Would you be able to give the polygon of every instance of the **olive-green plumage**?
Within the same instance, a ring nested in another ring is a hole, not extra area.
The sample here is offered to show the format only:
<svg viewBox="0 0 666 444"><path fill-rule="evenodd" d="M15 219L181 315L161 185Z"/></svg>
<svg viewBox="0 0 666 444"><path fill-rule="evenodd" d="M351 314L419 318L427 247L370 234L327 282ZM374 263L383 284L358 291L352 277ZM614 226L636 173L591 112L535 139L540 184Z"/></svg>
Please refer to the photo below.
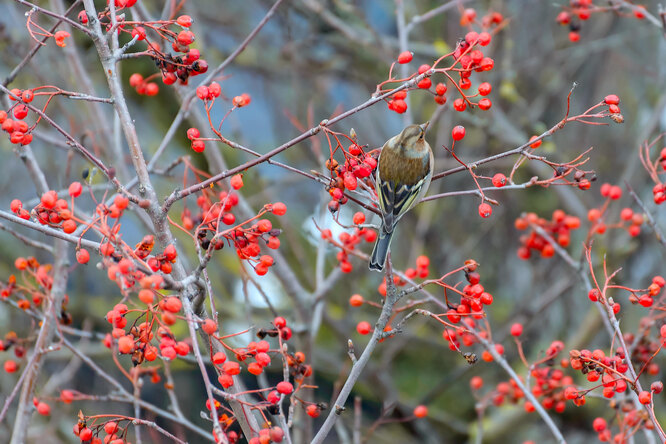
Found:
<svg viewBox="0 0 666 444"><path fill-rule="evenodd" d="M384 144L379 158L375 181L380 210L382 211L382 225L370 259L369 267L374 270L381 271L384 265L396 223L410 209L419 202L427 190L432 176L434 159L431 148L425 139L425 135L429 122L422 125L409 125L399 134L391 138Z"/></svg>

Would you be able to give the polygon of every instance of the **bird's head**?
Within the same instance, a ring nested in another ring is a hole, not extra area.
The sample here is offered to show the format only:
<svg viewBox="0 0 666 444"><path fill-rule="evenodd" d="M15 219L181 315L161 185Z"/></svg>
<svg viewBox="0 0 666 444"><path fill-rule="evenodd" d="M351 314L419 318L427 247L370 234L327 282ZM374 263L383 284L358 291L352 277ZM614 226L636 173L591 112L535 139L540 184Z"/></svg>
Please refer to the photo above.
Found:
<svg viewBox="0 0 666 444"><path fill-rule="evenodd" d="M426 150L425 134L430 123L429 121L422 124L415 124L407 126L399 135L398 138L399 146L406 147L413 147L418 151Z"/></svg>

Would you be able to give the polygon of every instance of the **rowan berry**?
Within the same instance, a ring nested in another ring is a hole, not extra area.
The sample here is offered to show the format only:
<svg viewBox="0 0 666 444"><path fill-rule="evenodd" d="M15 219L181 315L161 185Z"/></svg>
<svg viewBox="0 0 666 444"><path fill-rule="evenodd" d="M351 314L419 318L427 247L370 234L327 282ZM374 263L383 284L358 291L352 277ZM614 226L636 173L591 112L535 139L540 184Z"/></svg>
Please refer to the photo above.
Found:
<svg viewBox="0 0 666 444"><path fill-rule="evenodd" d="M419 418L423 418L427 416L428 414L428 409L426 406L422 405L417 405L419 406L415 407L413 413L415 417Z"/></svg>
<svg viewBox="0 0 666 444"><path fill-rule="evenodd" d="M650 392L646 391L641 391L638 396L640 404L650 404L651 400L652 397Z"/></svg>
<svg viewBox="0 0 666 444"><path fill-rule="evenodd" d="M483 218L488 218L492 213L492 208L489 204L485 203L483 203L479 205L478 210L479 215Z"/></svg>
<svg viewBox="0 0 666 444"><path fill-rule="evenodd" d="M487 98L482 98L478 103L479 108L483 110L487 110L491 108L492 104L491 100Z"/></svg>
<svg viewBox="0 0 666 444"><path fill-rule="evenodd" d="M399 64L406 64L412 61L413 57L413 53L409 51L405 51L401 53L400 53L397 60Z"/></svg>
<svg viewBox="0 0 666 444"><path fill-rule="evenodd" d="M456 141L462 140L465 136L465 129L462 125L458 125L453 128L452 133L452 138Z"/></svg>
<svg viewBox="0 0 666 444"><path fill-rule="evenodd" d="M181 15L176 19L176 23L181 26L187 28L188 28L192 25L193 21L193 19L188 15Z"/></svg>
<svg viewBox="0 0 666 444"><path fill-rule="evenodd" d="M358 307L364 304L364 297L358 294L355 294L351 296L349 300L349 304L354 307Z"/></svg>
<svg viewBox="0 0 666 444"><path fill-rule="evenodd" d="M293 391L293 386L290 382L286 381L280 381L276 386L276 390L281 394L288 395L292 393Z"/></svg>
<svg viewBox="0 0 666 444"><path fill-rule="evenodd" d="M356 329L358 333L362 335L366 335L369 334L372 329L372 328L369 322L365 321L360 321L357 325Z"/></svg>
<svg viewBox="0 0 666 444"><path fill-rule="evenodd" d="M461 98L458 98L454 100L453 104L453 108L457 111L461 112L465 110L467 106L467 104L465 100Z"/></svg>

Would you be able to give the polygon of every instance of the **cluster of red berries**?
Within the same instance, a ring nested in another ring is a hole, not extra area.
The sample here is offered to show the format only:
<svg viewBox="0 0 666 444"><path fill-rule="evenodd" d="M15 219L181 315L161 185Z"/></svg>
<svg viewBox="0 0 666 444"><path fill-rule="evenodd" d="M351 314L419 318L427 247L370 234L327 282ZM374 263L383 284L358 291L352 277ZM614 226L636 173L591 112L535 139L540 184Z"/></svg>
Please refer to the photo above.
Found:
<svg viewBox="0 0 666 444"><path fill-rule="evenodd" d="M53 281L51 264L40 264L36 258L32 257L24 258L19 256L14 263L15 268L19 271L24 278L22 284L18 284L15 275L11 274L7 282L2 284L0 296L3 300L13 295L17 297L17 305L19 309L28 310L31 306L31 302L35 307L40 306L43 301L48 297ZM59 315L61 323L66 324L71 324L71 317L66 311L66 307L69 299L66 294Z"/></svg>
<svg viewBox="0 0 666 444"><path fill-rule="evenodd" d="M627 345L632 351L631 359L637 367L643 369L646 374L653 376L659 375L660 365L653 359L659 351L661 346L666 342L666 326L662 325L659 331L659 336L654 338L649 335L650 330L649 326L655 322L651 318L646 317L641 319L640 323L643 334L638 338L632 333L625 333L623 337Z"/></svg>
<svg viewBox="0 0 666 444"><path fill-rule="evenodd" d="M344 152L345 162L341 165L332 157L326 161L326 167L329 171L331 175L330 184L326 187L332 199L328 205L329 210L333 213L337 212L341 205L347 204L348 199L345 195L345 190L353 191L358 188L358 182L362 181L367 187L372 188L370 180L370 177L377 166L376 152L372 154L365 154L362 147L354 143Z"/></svg>
<svg viewBox="0 0 666 444"><path fill-rule="evenodd" d="M447 316L452 323L457 324L462 316L470 316L475 319L482 319L485 315L482 307L493 304L493 296L484 289L480 282L481 276L476 270L479 265L473 261L468 261L465 268L465 274L468 284L463 287L460 303L455 309L451 308L447 313Z"/></svg>
<svg viewBox="0 0 666 444"><path fill-rule="evenodd" d="M340 269L345 273L349 273L354 269L349 257L360 243L364 240L368 243L372 243L376 241L377 234L375 230L369 228L358 226L365 222L365 215L361 212L357 212L353 217L353 221L356 226L351 234L345 231L339 234L339 242L334 240L330 229L325 229L321 230L321 237L339 249L336 257L339 263Z"/></svg>
<svg viewBox="0 0 666 444"><path fill-rule="evenodd" d="M231 211L239 202L238 194L223 190L216 195L210 190L206 190L195 200L200 211L194 217L190 209L185 208L181 216L184 228L188 230L196 229L196 234L199 245L207 251L211 247L216 250L222 249L227 242L235 246L237 255L240 259L249 261L258 275L265 275L273 264L273 258L269 255L261 255L260 239L269 249L277 249L280 245L279 237L281 230L274 228L270 220L261 218L248 227L246 223L237 224L235 228L222 230L222 224L231 226L236 224L236 217ZM287 211L287 206L281 202L265 205L261 213L270 212L278 216L284 216ZM238 174L231 178L230 182L232 189L239 190L243 185L242 175ZM219 201L213 202L212 197L217 197Z"/></svg>
<svg viewBox="0 0 666 444"><path fill-rule="evenodd" d="M483 31L479 33L472 31L468 32L465 37L458 45L452 55L455 61L454 66L460 63L461 67L458 71L460 78L456 89L467 90L472 87L471 76L472 72L491 71L495 65L493 59L485 56L481 50L472 48L480 46L486 46L492 41L492 34L486 31L493 25L501 23L503 19L502 15L498 13L488 15L488 20L484 20ZM489 110L492 105L491 99L484 97L491 93L492 87L488 82L484 82L479 85L477 94L460 98L454 100L453 105L454 109L461 112L469 106L477 106L483 110ZM432 91L433 82L430 77L426 77L417 82L417 88L430 91L433 95L435 102L439 105L444 105L447 101L446 93L448 88L445 83L437 83ZM407 93L406 89L395 93L386 101L389 109L399 114L404 113L407 109L407 104L405 100ZM413 52L405 51L398 55L397 63L402 64L410 63L413 59ZM417 75L421 75L431 70L432 66L427 64L421 64L417 71ZM470 97L485 96L476 103L471 102ZM476 12L474 12L470 24L475 20Z"/></svg>
<svg viewBox="0 0 666 444"><path fill-rule="evenodd" d="M51 190L42 195L39 203L32 211L40 223L55 228L60 228L66 233L71 234L76 230L77 226L72 213L66 200L58 197L57 191ZM14 199L10 204L11 211L20 216L27 219L25 216L27 211L23 209L23 205L20 200ZM80 190L78 195L70 194L72 198L78 197Z"/></svg>
<svg viewBox="0 0 666 444"><path fill-rule="evenodd" d="M582 22L586 21L590 18L592 13L608 11L609 9L605 7L598 7L593 4L593 0L570 0L568 7L563 5L563 10L559 13L556 19L557 23L564 26L568 24L569 30L569 41L576 42L580 40L580 31L582 26ZM631 9L634 17L638 19L645 19L645 8L640 5L631 5Z"/></svg>
<svg viewBox="0 0 666 444"><path fill-rule="evenodd" d="M27 117L29 110L26 104L32 102L35 96L35 92L30 89L22 90L15 88L11 90L12 95L9 96L12 102L17 102L10 107L8 111L0 110L0 123L2 130L8 134L10 142L17 145L27 145L32 141L33 137L31 132L35 125L31 128L24 119ZM14 96L19 97L23 103L19 103ZM16 120L12 119L12 115Z"/></svg>
<svg viewBox="0 0 666 444"><path fill-rule="evenodd" d="M177 297L168 297L160 301L159 308L163 311L162 320L165 325L160 326L157 331L159 349L152 344L154 337L153 328L154 322L147 321L130 327L126 332L128 307L124 304L118 304L106 314L106 319L113 327L112 333L106 336L103 342L107 348L112 348L115 339L120 354L131 354L134 366L138 366L145 360L150 362L155 361L159 355L164 359L171 360L179 356L186 356L190 351L190 344L186 341L176 341L174 335L166 326L175 323L177 313L183 305Z"/></svg>
<svg viewBox="0 0 666 444"><path fill-rule="evenodd" d="M505 403L516 404L526 397L523 391L512 378L511 380L498 383L492 392L487 395L494 406L498 407L504 405ZM483 384L481 377L475 376L470 381L470 387L474 390L480 389ZM529 413L535 409L528 400L525 404L525 408Z"/></svg>
<svg viewBox="0 0 666 444"><path fill-rule="evenodd" d="M4 339L0 341L0 351L8 351L13 348L14 356L18 359L22 359L26 354L26 348L21 344L22 340L18 338L17 334L12 331L6 334ZM19 368L19 364L11 358L5 361L3 368L6 373L15 373Z"/></svg>
<svg viewBox="0 0 666 444"><path fill-rule="evenodd" d="M609 116L614 122L619 123L624 123L624 118L621 113L621 108L620 110L619 104L620 100L618 96L614 94L611 94L604 97L604 103L608 106L608 110Z"/></svg>
<svg viewBox="0 0 666 444"><path fill-rule="evenodd" d="M158 52L155 44L151 44L151 48L154 52L153 58L157 67L161 72L162 80L165 85L175 84L177 80L182 85L187 85L190 77L206 73L208 69L208 64L206 60L200 58L200 50L193 48L185 49L182 56L175 56Z"/></svg>
<svg viewBox="0 0 666 444"><path fill-rule="evenodd" d="M628 382L632 382L624 375L629 369L625 354L622 348L616 348L616 352L614 356L606 356L604 351L600 349L592 351L586 349L582 350L572 350L569 352L570 358L570 365L573 370L579 371L586 376L587 380L594 383L601 380L602 392L603 396L607 398L611 398L617 393L624 393L628 387ZM582 397L590 390L584 391L580 391L570 390L569 399L577 399Z"/></svg>
<svg viewBox="0 0 666 444"><path fill-rule="evenodd" d="M488 29L493 25L497 25L501 23L504 19L502 14L498 12L489 12L481 18L480 23L477 19L477 11L473 8L467 8L462 11L460 21L460 25L464 27L471 26L475 24L480 26L484 29Z"/></svg>
<svg viewBox="0 0 666 444"><path fill-rule="evenodd" d="M276 426L268 428L263 428L259 430L259 436L250 438L247 444L261 444L278 443L283 442L284 436L284 432L281 427Z"/></svg>
<svg viewBox="0 0 666 444"><path fill-rule="evenodd" d="M78 422L74 425L73 430L74 435L79 437L82 443L97 444L130 444L124 437L126 432L119 424L120 420L111 420L95 425L88 425L85 417L80 413ZM118 417L121 421L126 419L123 417ZM105 434L102 440L101 436ZM127 419L128 423L131 420Z"/></svg>
<svg viewBox="0 0 666 444"><path fill-rule="evenodd" d="M621 444L629 442L629 438L635 435L641 428L650 431L655 429L654 424L649 418L648 413L642 408L637 408L632 400L625 399L619 402L613 400L610 402L611 406L617 414L614 417L613 421L618 427L618 432L614 435L611 429L611 425L603 417L598 417L593 420L592 427L594 431L598 433L598 438L600 442L611 442ZM651 391L656 394L661 393L664 385L660 382L652 383ZM645 391L641 402L651 398L651 393Z"/></svg>
<svg viewBox="0 0 666 444"><path fill-rule="evenodd" d="M515 228L522 231L534 226L538 226L553 238L561 247L567 247L570 243L570 235L571 231L580 228L580 219L574 216L568 215L562 210L558 209L553 212L551 221L539 217L534 213L529 213L515 220ZM539 252L542 257L549 258L553 256L555 252L554 246L545 238L539 234L532 228L529 233L520 237L521 247L518 248L517 253L519 258L526 260L530 258L533 250Z"/></svg>
<svg viewBox="0 0 666 444"><path fill-rule="evenodd" d="M270 351L270 344L262 338L280 336L281 340L286 341L290 339L292 335L291 328L287 326L286 319L278 316L273 321L273 328L260 330L257 335L261 340L257 342L252 341L245 347L233 349L236 361L227 360L226 354L222 352L215 352L211 358L219 373L218 382L225 388L231 387L234 383L233 376L240 374L241 370L240 363L252 359L247 365L248 372L256 376L261 374L271 362ZM221 341L216 335L218 327L214 320L208 319L201 325L204 331L216 340ZM279 394L290 394L293 390L293 386L287 382L282 382L276 387L277 401L269 403L274 404L279 400ZM290 366L301 365L305 358L302 353L294 359ZM302 372L308 376L312 373L310 366L303 366Z"/></svg>
<svg viewBox="0 0 666 444"><path fill-rule="evenodd" d="M129 84L139 95L154 96L159 93L159 87L157 83L144 78L140 73L133 73L129 79Z"/></svg>
<svg viewBox="0 0 666 444"><path fill-rule="evenodd" d="M173 55L161 51L161 45L156 42L149 42L149 53L161 73L163 84L170 85L178 82L183 85L187 85L190 77L205 73L208 69L208 63L201 58L200 50L189 47L195 40L195 34L189 29L193 22L191 16L181 15L174 21L168 23L178 25L184 29L177 33L168 29L168 25L162 25L158 27L151 23L145 22L146 26L154 30L162 37L171 41L172 50L181 55ZM157 83L149 81L155 76L153 75L145 79L139 73L134 73L130 78L130 85L136 89L138 94L152 96L160 92ZM118 32L128 32L139 41L147 40L146 30L144 26L133 25L131 31L126 30L122 18L118 18ZM83 10L78 19L87 24L88 18ZM107 19L106 26L110 29L111 21Z"/></svg>
<svg viewBox="0 0 666 444"><path fill-rule="evenodd" d="M531 389L532 394L540 403L545 409L552 409L558 413L562 413L566 409L567 391L573 384L573 379L569 376L565 376L562 370L554 367L555 363L554 361L558 354L564 349L564 345L561 341L555 340L550 345L546 351L546 355L532 366L530 375L534 379L534 383ZM524 408L528 413L535 411L535 405L530 401L525 401ZM517 324L512 327L512 335L519 336L515 328ZM522 332L522 325L520 329Z"/></svg>
<svg viewBox="0 0 666 444"><path fill-rule="evenodd" d="M590 209L587 216L591 224L590 233L604 234L608 228L621 228L626 230L630 235L634 237L640 234L643 217L641 214L636 213L629 207L622 209L620 216L621 221L616 224L607 224L604 217L605 216L609 201L617 200L622 197L622 189L618 186L611 185L605 182L600 188L600 194L608 200L600 207Z"/></svg>

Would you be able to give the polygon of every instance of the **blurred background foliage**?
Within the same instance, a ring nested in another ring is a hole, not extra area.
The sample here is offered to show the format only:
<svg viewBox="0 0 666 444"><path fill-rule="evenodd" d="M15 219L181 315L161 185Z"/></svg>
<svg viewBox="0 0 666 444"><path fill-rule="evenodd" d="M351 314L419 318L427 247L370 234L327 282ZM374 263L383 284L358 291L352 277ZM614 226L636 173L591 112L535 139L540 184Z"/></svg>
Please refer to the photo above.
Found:
<svg viewBox="0 0 666 444"><path fill-rule="evenodd" d="M483 285L495 298L488 317L496 342L504 341L507 357L521 375L526 373L507 330L511 322L525 323L524 346L528 359L537 359L555 338L564 341L567 347L609 348L609 340L576 275L557 258L522 261L516 255L520 234L512 224L526 210L548 218L557 207L584 220L567 250L577 259L585 233L587 209L601 205L600 183L629 184L643 197L664 227L664 210L651 204L651 184L638 159L638 145L666 129L666 42L663 31L647 22L611 13L595 14L583 24L580 43L569 43L567 29L554 21L564 1L493 0L460 2L460 7L475 7L480 15L496 10L510 20L484 52L495 59L495 70L472 76L474 85L486 80L493 85L491 110L456 112L450 106L456 95L450 86L446 105L428 134L439 172L458 165L446 151L452 126L464 124L468 134L455 150L467 162L511 149L556 124L565 114L567 92L577 83L571 102L572 114L582 112L610 93L620 95L624 125L594 126L572 123L544 142L539 152L562 163L593 147L587 167L599 177L588 192L566 187L489 193L501 203L487 220L477 216L478 197L462 196L425 203L404 218L393 244L393 261L397 268L413 267L417 256L425 253L431 260L431 276L443 274L471 257L479 262ZM260 34L224 73L220 83L227 98L249 92L252 104L231 114L221 129L224 135L263 154L301 133L294 121L308 127L368 99L399 53L394 0L293 0L285 2ZM485 378L481 395L508 377L496 364L482 362L469 366L459 354L449 351L438 324L414 318L400 336L381 344L354 392L361 399L364 427L369 427L385 408L392 419L406 418L417 403L430 406L428 419L379 426L368 441L379 443L415 442L446 443L474 442L481 427L484 442L552 442L536 414L526 415L521 405L488 408L479 427L469 380L475 374ZM300 324L278 276L253 277L295 329L294 349L304 350L315 371L313 400L327 403L350 368L346 342L351 337L359 353L367 340L354 331L360 320L374 322L379 312L369 307L352 310L347 301L354 292L377 302L381 275L369 272L365 263L352 258L353 270L325 293L321 328L310 343L306 324ZM313 292L318 239L313 222L336 229L326 209L327 195L319 184L271 165L261 165L246 172L244 194L255 210L267 202L284 201L289 207L288 215L274 222L284 230L281 249L305 290ZM186 2L182 11L194 17L195 46L212 67L218 65L259 21L273 2L262 0L234 1L200 0ZM78 57L99 97L109 95L93 45L76 31L65 51L49 42L10 86L24 88L47 84L80 91L82 78L68 56ZM272 316L251 284L239 278L239 263L231 249L221 251L209 267L224 333L269 326ZM652 275L664 273L664 253L648 227L635 239L622 230L611 230L594 240L595 260L606 255L610 268L623 267L617 281L643 288ZM157 68L149 59L136 59L122 63L124 84L147 159L155 151L181 103L167 85L154 97L137 96L126 84L131 73L154 74ZM76 327L107 332L106 311L121 299L116 287L93 265L77 266L71 250L73 272L68 286L69 306ZM100 107L103 119L95 119L89 103L55 99L49 114L112 165L130 164L127 158L115 158L104 134L113 134L111 107ZM451 49L464 34L457 7L414 27L408 47L416 53L411 70ZM32 146L54 189L63 189L89 166L77 156L68 160L69 149L54 131L42 123ZM64 352L50 353L43 376L47 396L58 396L59 389L70 388L93 394L107 394L109 385ZM24 26L26 7L8 0L0 4L0 79L4 78L33 45ZM377 148L403 127L403 118L380 104L348 117L332 129L345 133L354 128L361 142ZM50 432L51 442L71 442L76 413L131 412L127 405L88 402L55 408L50 418L34 418L32 439ZM0 205L7 209L12 198L27 200L37 197L14 147L5 139L0 144L5 161L0 166ZM597 439L590 425L596 415L610 416L607 400L591 399L580 409L568 404L565 413L553 415L571 444ZM195 364L177 359L171 366L184 411L203 411L204 390ZM323 170L318 150L328 151L324 136L319 136L285 151L276 159L304 170ZM206 158L191 151L184 132L197 121L190 119L180 129L160 161L161 167L186 154L199 168L208 169ZM0 243L0 276L6 280L18 255L36 254L5 232ZM431 120L437 107L429 93L416 91L409 93L409 107L415 121ZM32 320L4 304L0 306L1 331L27 332ZM462 173L434 182L429 194L474 188L470 174ZM80 347L113 374L112 358L98 340L83 341ZM123 218L123 239L133 246L147 231L140 221L128 215ZM625 330L635 329L643 310L624 301L621 324ZM207 143L207 150L218 150L231 167L250 158L221 144ZM161 384L145 383L144 397L165 408L169 401ZM404 2L407 20L444 2L417 0ZM182 182L181 167L168 177L154 176L163 197ZM509 173L515 158L507 158L480 168L480 174ZM541 165L532 163L522 166L516 178L550 177ZM164 3L139 0L141 13L158 16ZM179 233L181 255L196 260L193 243ZM13 388L17 375L1 374L0 388L4 398ZM326 274L338 265L333 248L325 252ZM627 194L609 209L616 219L622 206L633 206ZM212 116L218 121L230 107L229 102L218 102ZM341 422L349 433L352 426L351 401ZM187 432L158 419L168 429L197 443ZM342 219L349 219L358 208L350 203L342 209ZM267 377L274 382L281 378L281 368L274 366ZM40 1L41 7L62 8L62 1ZM658 417L666 421L664 401L657 399ZM184 205L177 204L170 213L176 221ZM649 12L656 13L657 1L644 1ZM344 442L338 431L331 434L328 442ZM0 436L9 436L8 422L0 424ZM184 324L173 329L179 336L187 335ZM250 334L229 342L242 346ZM196 414L194 420L208 427Z"/></svg>

